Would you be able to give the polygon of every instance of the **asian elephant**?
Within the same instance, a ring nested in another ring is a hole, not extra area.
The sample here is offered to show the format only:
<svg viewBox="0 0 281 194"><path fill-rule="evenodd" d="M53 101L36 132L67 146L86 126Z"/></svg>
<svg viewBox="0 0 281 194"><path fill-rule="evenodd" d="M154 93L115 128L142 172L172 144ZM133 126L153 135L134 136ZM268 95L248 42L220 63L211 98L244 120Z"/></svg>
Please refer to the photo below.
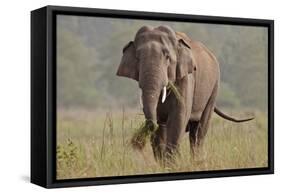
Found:
<svg viewBox="0 0 281 194"><path fill-rule="evenodd" d="M134 40L129 42L123 49L123 55L121 62L117 71L117 75L130 78L136 80L142 92L143 111L147 124L155 124L157 129L151 137L151 144L156 159L171 158L172 154L176 152L179 144L179 140L185 131L189 132L189 137L192 156L200 155L202 148L204 138L207 132L209 122L213 112L226 119L236 122L244 122L254 118L248 118L239 120L226 115L217 108L215 104L219 86L220 78L220 73L219 64L216 58L208 48L200 42L191 39L185 34L180 32L176 32L168 26L161 26L154 28L150 26L143 26L137 32ZM167 87L169 83L173 84L177 89L181 97L180 101L175 94Z"/></svg>

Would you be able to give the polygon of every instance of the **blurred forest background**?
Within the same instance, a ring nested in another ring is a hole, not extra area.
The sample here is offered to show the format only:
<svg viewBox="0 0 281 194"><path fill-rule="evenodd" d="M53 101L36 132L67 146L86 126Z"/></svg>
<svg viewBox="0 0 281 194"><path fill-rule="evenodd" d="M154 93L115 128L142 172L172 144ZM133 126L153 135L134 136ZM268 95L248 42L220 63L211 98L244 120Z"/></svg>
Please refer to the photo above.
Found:
<svg viewBox="0 0 281 194"><path fill-rule="evenodd" d="M134 39L135 34L140 27L144 25L150 25L154 26L165 25L169 25L176 31L180 31L186 33L193 39L198 40L205 44L216 56L220 64L221 72L221 80L220 91L217 102L218 106L233 109L238 109L242 107L258 109L267 112L267 67L268 63L267 48L267 28L260 27L188 23L140 20L71 16L67 16L59 15L57 19L57 99L58 107L64 109L72 108L91 109L117 109L124 106L128 108L135 108L139 102L139 94L137 82L124 78L116 76L116 72L122 56L122 49L125 44Z"/></svg>

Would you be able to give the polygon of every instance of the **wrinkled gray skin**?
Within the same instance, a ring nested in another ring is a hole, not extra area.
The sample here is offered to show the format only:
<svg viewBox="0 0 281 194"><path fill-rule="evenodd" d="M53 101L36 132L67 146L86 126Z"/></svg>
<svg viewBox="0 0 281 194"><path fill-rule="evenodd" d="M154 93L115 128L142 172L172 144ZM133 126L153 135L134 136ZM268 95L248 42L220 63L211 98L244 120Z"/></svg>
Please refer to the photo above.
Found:
<svg viewBox="0 0 281 194"><path fill-rule="evenodd" d="M156 159L169 158L176 152L179 142L185 131L189 131L189 136L192 156L199 156L202 149L202 144L208 128L208 124L215 107L215 101L218 91L218 86L220 78L219 64L215 57L202 43L192 40L184 33L174 32L169 26L160 26L156 28L148 26L144 26L136 33L135 40L130 42L124 47L122 60L116 75L127 77L137 81L142 92L143 110L146 120L152 121L158 124L158 129L151 138L151 142ZM174 83L178 89L184 101L180 102L175 96L173 92L167 91L167 97L164 103L161 102L161 96L164 86L168 86L168 81Z"/></svg>

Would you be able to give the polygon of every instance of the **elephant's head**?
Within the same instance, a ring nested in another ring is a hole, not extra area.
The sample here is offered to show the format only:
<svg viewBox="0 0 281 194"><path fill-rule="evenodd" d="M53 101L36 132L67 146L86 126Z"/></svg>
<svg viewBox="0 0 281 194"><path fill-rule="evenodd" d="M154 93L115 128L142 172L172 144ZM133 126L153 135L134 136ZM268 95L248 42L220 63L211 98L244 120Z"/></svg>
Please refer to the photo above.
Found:
<svg viewBox="0 0 281 194"><path fill-rule="evenodd" d="M184 39L179 37L169 26L160 26L156 28L153 28L149 26L144 26L136 32L135 41L130 41L123 49L123 56L116 75L127 77L138 81L140 89L142 90L143 109L146 119L156 122L156 110L159 99L164 103L166 96L166 87L169 81L173 83L177 80L181 79L189 73L193 72L195 67L189 45ZM163 97L160 97L161 93Z"/></svg>

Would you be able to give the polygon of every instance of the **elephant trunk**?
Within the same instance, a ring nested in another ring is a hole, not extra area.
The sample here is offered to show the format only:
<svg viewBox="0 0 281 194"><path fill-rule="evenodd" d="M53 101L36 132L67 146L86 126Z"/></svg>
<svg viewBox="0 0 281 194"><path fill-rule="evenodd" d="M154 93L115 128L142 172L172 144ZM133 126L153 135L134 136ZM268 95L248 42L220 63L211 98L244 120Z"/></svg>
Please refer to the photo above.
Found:
<svg viewBox="0 0 281 194"><path fill-rule="evenodd" d="M142 54L144 56L140 62L139 85L142 91L142 98L143 110L147 124L151 123L153 126L157 126L157 107L159 99L164 102L166 97L166 89L164 92L163 87L168 85L168 79L166 70L162 68L163 67L158 64L162 64L162 57L154 49L153 44L149 52ZM162 90L163 97L160 99L160 95Z"/></svg>
<svg viewBox="0 0 281 194"><path fill-rule="evenodd" d="M149 91L143 90L142 96L143 106L143 110L146 120L150 120L156 123L157 119L157 108L158 100L160 95L160 91L158 92L153 91Z"/></svg>
<svg viewBox="0 0 281 194"><path fill-rule="evenodd" d="M143 112L144 110L145 118L146 120L144 124L140 126L140 127L133 136L131 142L134 148L139 149L139 150L143 149L146 143L149 138L157 129L158 128L157 123L157 116L156 116L158 100L160 93L161 92L154 92L151 90L142 90Z"/></svg>

